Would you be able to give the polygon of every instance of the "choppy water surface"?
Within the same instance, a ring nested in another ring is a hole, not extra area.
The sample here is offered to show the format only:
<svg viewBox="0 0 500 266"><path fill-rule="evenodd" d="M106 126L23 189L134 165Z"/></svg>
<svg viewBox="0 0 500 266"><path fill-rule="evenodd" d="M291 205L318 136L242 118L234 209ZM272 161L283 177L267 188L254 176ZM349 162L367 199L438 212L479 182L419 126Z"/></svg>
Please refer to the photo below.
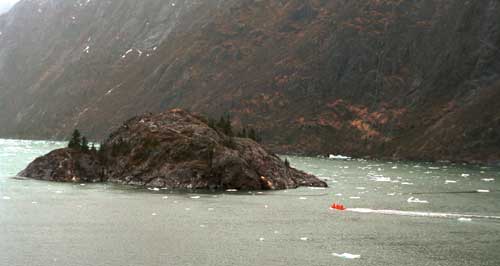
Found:
<svg viewBox="0 0 500 266"><path fill-rule="evenodd" d="M35 157L60 146L65 143L0 140L0 265L59 265L63 266L104 265L118 266L129 265L493 265L500 265L500 216L499 169L485 167L445 164L403 163L288 157L294 166L327 179L330 187L324 190L305 188L284 191L257 193L176 193L169 191L146 191L104 184L83 185L77 184L61 184L8 178L20 170ZM334 202L344 204L348 211L333 211L328 208Z"/></svg>

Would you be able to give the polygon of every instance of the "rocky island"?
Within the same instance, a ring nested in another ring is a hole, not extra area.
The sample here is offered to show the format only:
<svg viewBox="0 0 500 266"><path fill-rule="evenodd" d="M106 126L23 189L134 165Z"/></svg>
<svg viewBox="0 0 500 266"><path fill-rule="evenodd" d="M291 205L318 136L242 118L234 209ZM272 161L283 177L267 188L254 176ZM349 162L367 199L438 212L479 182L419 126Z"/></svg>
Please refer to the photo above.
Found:
<svg viewBox="0 0 500 266"><path fill-rule="evenodd" d="M278 156L268 151L258 143L248 138L240 138L226 135L221 129L212 125L203 117L177 108L160 114L146 114L132 118L111 134L98 150L80 150L72 148L65 148L53 151L33 161L19 176L42 180L65 182L108 182L148 187L176 189L209 189L216 190L229 189L252 190L275 190L308 186L327 187L326 183L311 175L293 168L287 162L283 162Z"/></svg>

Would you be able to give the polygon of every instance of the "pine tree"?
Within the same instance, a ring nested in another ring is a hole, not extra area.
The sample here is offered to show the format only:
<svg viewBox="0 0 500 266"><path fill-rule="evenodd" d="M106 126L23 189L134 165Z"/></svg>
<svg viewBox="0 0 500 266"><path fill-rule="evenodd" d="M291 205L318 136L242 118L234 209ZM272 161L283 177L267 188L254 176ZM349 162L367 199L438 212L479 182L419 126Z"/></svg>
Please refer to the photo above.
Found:
<svg viewBox="0 0 500 266"><path fill-rule="evenodd" d="M89 148L88 141L86 137L82 137L81 146L81 150L84 152L88 152L89 150Z"/></svg>
<svg viewBox="0 0 500 266"><path fill-rule="evenodd" d="M82 146L82 140L80 132L79 133L78 129L75 129L72 134L72 136L70 140L69 139L68 148L69 148L77 150L80 150Z"/></svg>

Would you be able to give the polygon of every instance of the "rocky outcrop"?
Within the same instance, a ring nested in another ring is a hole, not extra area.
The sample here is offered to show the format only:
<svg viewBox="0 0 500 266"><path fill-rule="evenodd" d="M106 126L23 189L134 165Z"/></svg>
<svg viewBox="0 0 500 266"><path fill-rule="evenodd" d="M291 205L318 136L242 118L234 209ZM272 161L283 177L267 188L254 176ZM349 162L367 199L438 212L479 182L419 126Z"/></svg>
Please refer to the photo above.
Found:
<svg viewBox="0 0 500 266"><path fill-rule="evenodd" d="M103 173L104 169L97 157L95 153L77 151L69 148L55 150L46 155L36 159L24 170L17 175L19 176L48 181L67 182L81 182L85 183L90 182L100 182L104 180Z"/></svg>
<svg viewBox="0 0 500 266"><path fill-rule="evenodd" d="M267 151L259 144L250 139L231 137L226 135L216 128L211 128L203 117L194 115L179 109L175 109L161 114L148 114L130 119L111 135L101 148L99 153L79 152L68 149L57 150L36 160L25 170L18 175L44 180L76 182L84 181L105 180L116 183L151 187L183 189L216 189L270 190L292 188L300 186L313 186L326 187L326 183L310 175L291 167L274 154Z"/></svg>

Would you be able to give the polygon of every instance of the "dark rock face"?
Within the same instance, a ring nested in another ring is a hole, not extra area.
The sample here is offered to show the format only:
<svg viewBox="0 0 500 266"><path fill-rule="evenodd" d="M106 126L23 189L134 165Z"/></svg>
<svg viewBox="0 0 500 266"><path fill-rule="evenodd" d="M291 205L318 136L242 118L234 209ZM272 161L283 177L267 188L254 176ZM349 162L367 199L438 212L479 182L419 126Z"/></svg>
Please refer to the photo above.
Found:
<svg viewBox="0 0 500 266"><path fill-rule="evenodd" d="M66 149L58 150L38 159L19 175L23 176L54 181L71 181L75 175L78 180L88 180L89 173L100 179L100 173L108 181L117 183L151 187L191 189L223 189L268 190L294 188L301 186L313 186L326 187L326 183L310 175L288 166L277 156L267 151L259 144L249 139L229 137L218 130L208 126L204 118L193 115L179 109L175 109L168 112L140 116L129 120L116 131L111 134L98 155L76 153ZM74 167L77 162L81 167ZM75 155L81 156L73 159Z"/></svg>
<svg viewBox="0 0 500 266"><path fill-rule="evenodd" d="M90 182L100 182L104 180L103 173L104 168L103 167L97 158L97 154L85 153L67 148L55 150L44 156L40 157L35 160L24 170L18 174L18 176L27 177L40 180L63 182L81 182L85 183Z"/></svg>
<svg viewBox="0 0 500 266"><path fill-rule="evenodd" d="M27 138L61 138L70 134L74 127L87 129L85 134L101 140L128 117L147 112L156 112L179 107L216 116L229 111L237 125L250 125L262 132L269 148L282 153L333 154L429 160L500 161L500 15L498 0L424 0L420 1L340 0L220 0L176 1L175 5L163 0L121 0L99 1L34 0L20 2L12 11L0 17L0 136Z"/></svg>

